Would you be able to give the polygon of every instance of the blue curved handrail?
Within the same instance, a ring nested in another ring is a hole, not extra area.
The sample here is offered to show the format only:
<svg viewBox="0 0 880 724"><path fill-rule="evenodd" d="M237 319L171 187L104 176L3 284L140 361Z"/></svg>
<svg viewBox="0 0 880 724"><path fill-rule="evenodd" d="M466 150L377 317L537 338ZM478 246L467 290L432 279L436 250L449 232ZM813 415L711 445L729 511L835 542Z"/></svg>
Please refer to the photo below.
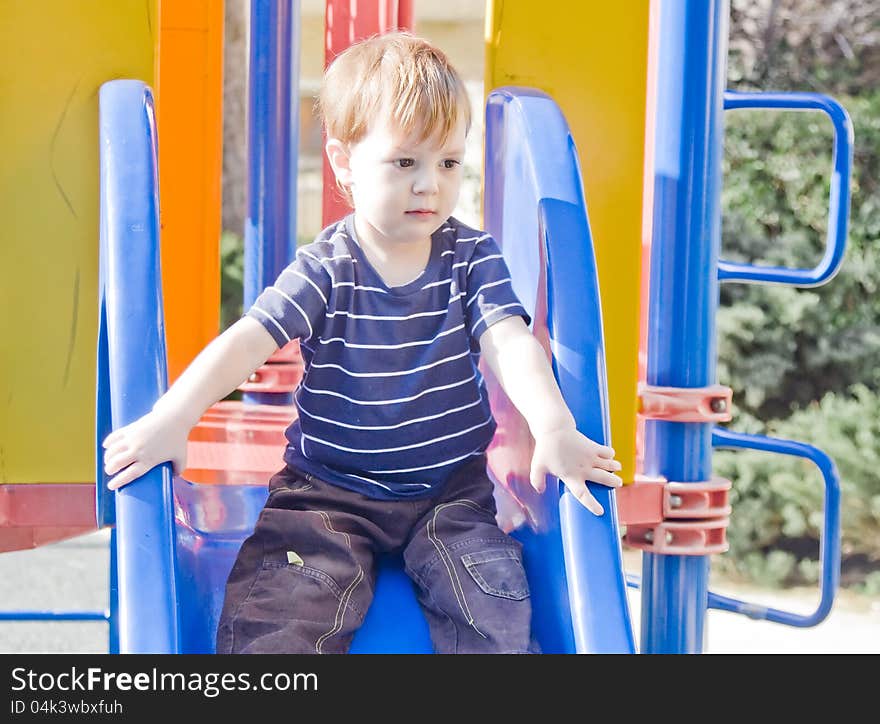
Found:
<svg viewBox="0 0 880 724"><path fill-rule="evenodd" d="M119 610L119 650L123 653L171 653L179 651L179 627L176 602L174 516L170 464L162 464L114 494L107 491L100 442L109 431L130 423L147 413L167 388L167 378L159 248L159 215L156 123L152 92L143 82L119 79L101 85L99 97L101 224L98 372L97 427L98 446L97 483L98 517L100 524L118 523L117 550Z"/></svg>
<svg viewBox="0 0 880 724"><path fill-rule="evenodd" d="M610 440L601 313L597 274L577 153L567 124L558 106L547 95L532 89L508 87L494 90L488 97L486 127L485 225L502 247L518 297L534 319L535 329L546 324L554 369L560 388L581 432L600 443ZM523 535L534 609L543 613L535 624L548 627L539 632L547 652L547 641L556 642L556 650L573 650L566 638L573 636L576 652L633 653L635 647L625 588L614 491L592 483L589 488L607 511L601 518L594 517L560 484L558 498L545 494L541 500L548 526L559 525L559 535ZM546 284L546 319L535 319L542 273ZM570 621L571 631L549 630ZM541 550L529 557L530 546ZM517 473L528 480L528 469ZM534 570L536 560L544 570Z"/></svg>
<svg viewBox="0 0 880 724"><path fill-rule="evenodd" d="M840 575L840 492L839 477L833 460L821 450L806 443L734 432L716 426L713 431L712 442L714 448L750 449L800 457L810 460L818 467L823 477L825 486L823 531L820 541L821 581L820 603L812 614L801 615L712 593L709 598L709 607L743 614L755 619L767 620L798 627L808 627L815 626L827 617L831 610Z"/></svg>
<svg viewBox="0 0 880 724"><path fill-rule="evenodd" d="M853 126L847 111L832 98L820 94L804 93L744 93L728 91L724 93L724 110L754 109L817 110L826 112L834 127L833 170L830 187L828 227L825 256L814 269L798 269L734 263L721 260L718 264L719 280L726 281L778 283L806 287L818 286L830 280L839 270L845 252L850 204L850 184L853 150Z"/></svg>
<svg viewBox="0 0 880 724"><path fill-rule="evenodd" d="M820 601L813 613L807 615L797 614L722 595L712 591L708 591L708 607L741 614L757 620L765 620L801 628L816 626L830 614L839 581L840 567L840 494L838 477L834 463L823 451L805 443L737 433L716 427L713 433L713 446L719 448L746 448L798 456L812 460L819 467L825 482L825 507L823 531L820 543L821 577ZM626 574L626 585L639 590L641 582L639 575Z"/></svg>

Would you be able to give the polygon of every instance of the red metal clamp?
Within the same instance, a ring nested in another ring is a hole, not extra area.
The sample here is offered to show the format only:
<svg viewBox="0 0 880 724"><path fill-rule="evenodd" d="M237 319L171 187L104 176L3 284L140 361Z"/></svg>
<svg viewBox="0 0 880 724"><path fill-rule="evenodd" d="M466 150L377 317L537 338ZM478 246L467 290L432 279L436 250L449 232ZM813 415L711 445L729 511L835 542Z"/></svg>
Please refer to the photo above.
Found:
<svg viewBox="0 0 880 724"><path fill-rule="evenodd" d="M705 555L726 552L729 547L726 537L726 529L730 520L726 517L713 520L672 522L668 521L652 526L628 526L625 541L630 546L654 553L673 555Z"/></svg>
<svg viewBox="0 0 880 724"><path fill-rule="evenodd" d="M620 514L620 522L628 527L623 541L629 546L655 553L686 555L704 555L723 552L728 549L726 534L731 508L727 501L731 482L717 476L706 482L668 482L662 478L649 478L638 476L637 482L621 489L617 492Z"/></svg>
<svg viewBox="0 0 880 724"><path fill-rule="evenodd" d="M732 389L722 385L696 388L659 387L640 383L638 390L640 403L639 414L645 418L658 420L684 422L722 422L731 420Z"/></svg>

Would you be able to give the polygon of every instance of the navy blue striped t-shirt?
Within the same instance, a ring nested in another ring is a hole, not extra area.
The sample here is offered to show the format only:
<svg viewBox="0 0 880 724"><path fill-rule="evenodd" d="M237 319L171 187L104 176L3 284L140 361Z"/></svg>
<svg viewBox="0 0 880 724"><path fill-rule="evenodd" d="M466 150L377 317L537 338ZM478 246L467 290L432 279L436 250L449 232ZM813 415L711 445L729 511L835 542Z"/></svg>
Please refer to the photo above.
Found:
<svg viewBox="0 0 880 724"><path fill-rule="evenodd" d="M264 290L247 313L265 327L281 347L299 337L305 368L304 379L293 397L300 416L287 430L286 463L329 482L380 500L427 496L462 464L486 451L495 431L486 388L478 368L480 335L491 325L514 314L530 320L513 291L508 269L494 238L451 217L432 235L429 262L420 276L404 286L387 287L358 246L352 215L324 229L314 242L297 250L295 260L281 273L274 285Z"/></svg>

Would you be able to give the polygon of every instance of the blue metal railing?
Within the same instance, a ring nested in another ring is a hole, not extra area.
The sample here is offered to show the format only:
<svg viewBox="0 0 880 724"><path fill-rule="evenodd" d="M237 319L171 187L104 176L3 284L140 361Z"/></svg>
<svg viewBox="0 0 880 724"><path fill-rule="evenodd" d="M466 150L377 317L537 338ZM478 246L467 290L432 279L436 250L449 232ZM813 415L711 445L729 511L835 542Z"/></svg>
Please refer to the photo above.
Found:
<svg viewBox="0 0 880 724"><path fill-rule="evenodd" d="M797 627L812 627L824 620L831 611L840 576L840 492L839 477L833 460L820 449L805 443L734 432L717 427L713 431L713 447L719 449L751 449L800 457L811 460L819 469L824 479L824 519L820 545L820 600L815 610L809 614L798 614L738 599L709 591L707 607L745 615L756 620L765 620ZM626 579L627 587L640 588L640 578L628 573Z"/></svg>
<svg viewBox="0 0 880 724"><path fill-rule="evenodd" d="M150 89L141 81L119 80L102 84L99 97L101 218L99 293L101 315L98 351L97 414L98 445L108 431L129 424L148 412L167 387L167 378L160 266L157 144L153 98ZM179 650L179 625L177 621L173 507L170 464L164 463L115 493L108 492L99 449L96 482L100 524L119 523L119 534L112 552L117 564L111 572L111 600L118 594L119 617L118 624L119 650L125 653L170 653Z"/></svg>
<svg viewBox="0 0 880 724"><path fill-rule="evenodd" d="M814 269L798 269L718 262L718 277L721 282L751 282L783 284L804 287L818 286L830 280L839 270L845 253L850 203L850 184L853 150L853 130L851 121L845 109L832 99L823 95L807 93L742 93L727 91L724 95L724 110L753 109L816 110L826 112L834 127L833 168L830 186L829 215L825 255ZM744 614L755 619L763 619L798 627L814 626L826 618L831 609L839 581L840 563L840 489L838 475L833 461L821 450L805 443L739 433L716 427L711 435L714 448L752 449L802 457L815 463L822 473L825 486L824 525L820 540L821 588L820 602L812 614L800 615L709 592L708 607Z"/></svg>
<svg viewBox="0 0 880 724"><path fill-rule="evenodd" d="M762 436L739 433L716 427L713 433L713 444L714 448L749 449L800 457L810 460L819 468L824 480L824 520L820 544L821 574L820 578L821 594L820 601L815 611L809 615L801 615L763 606L716 594L710 594L709 607L743 614L756 619L763 619L798 627L808 627L818 625L830 612L840 576L840 492L839 477L834 463L830 457L818 448L805 443Z"/></svg>
<svg viewBox="0 0 880 724"><path fill-rule="evenodd" d="M732 263L721 260L718 264L720 281L779 283L805 287L818 286L830 280L840 268L845 251L850 203L850 181L853 151L853 126L847 111L833 99L823 95L808 93L744 93L728 91L724 93L724 110L754 109L817 110L825 112L833 123L834 141L832 162L833 170L830 184L829 213L825 256L814 269L797 269Z"/></svg>

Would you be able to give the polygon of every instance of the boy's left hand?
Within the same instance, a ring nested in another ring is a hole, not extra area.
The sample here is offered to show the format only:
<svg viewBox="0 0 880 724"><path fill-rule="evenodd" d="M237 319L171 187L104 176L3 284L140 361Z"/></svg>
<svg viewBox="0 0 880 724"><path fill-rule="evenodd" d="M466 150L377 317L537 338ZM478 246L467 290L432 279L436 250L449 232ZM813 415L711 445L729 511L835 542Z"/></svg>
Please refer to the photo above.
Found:
<svg viewBox="0 0 880 724"><path fill-rule="evenodd" d="M530 477L532 487L539 492L543 492L546 485L545 474L551 474L561 479L575 497L587 508L597 516L603 515L604 511L601 505L589 491L585 481L589 480L609 487L621 487L622 480L615 472L621 469L621 463L614 459L614 450L607 446L598 444L580 433L573 426L545 432L535 439L535 448L532 459Z"/></svg>

